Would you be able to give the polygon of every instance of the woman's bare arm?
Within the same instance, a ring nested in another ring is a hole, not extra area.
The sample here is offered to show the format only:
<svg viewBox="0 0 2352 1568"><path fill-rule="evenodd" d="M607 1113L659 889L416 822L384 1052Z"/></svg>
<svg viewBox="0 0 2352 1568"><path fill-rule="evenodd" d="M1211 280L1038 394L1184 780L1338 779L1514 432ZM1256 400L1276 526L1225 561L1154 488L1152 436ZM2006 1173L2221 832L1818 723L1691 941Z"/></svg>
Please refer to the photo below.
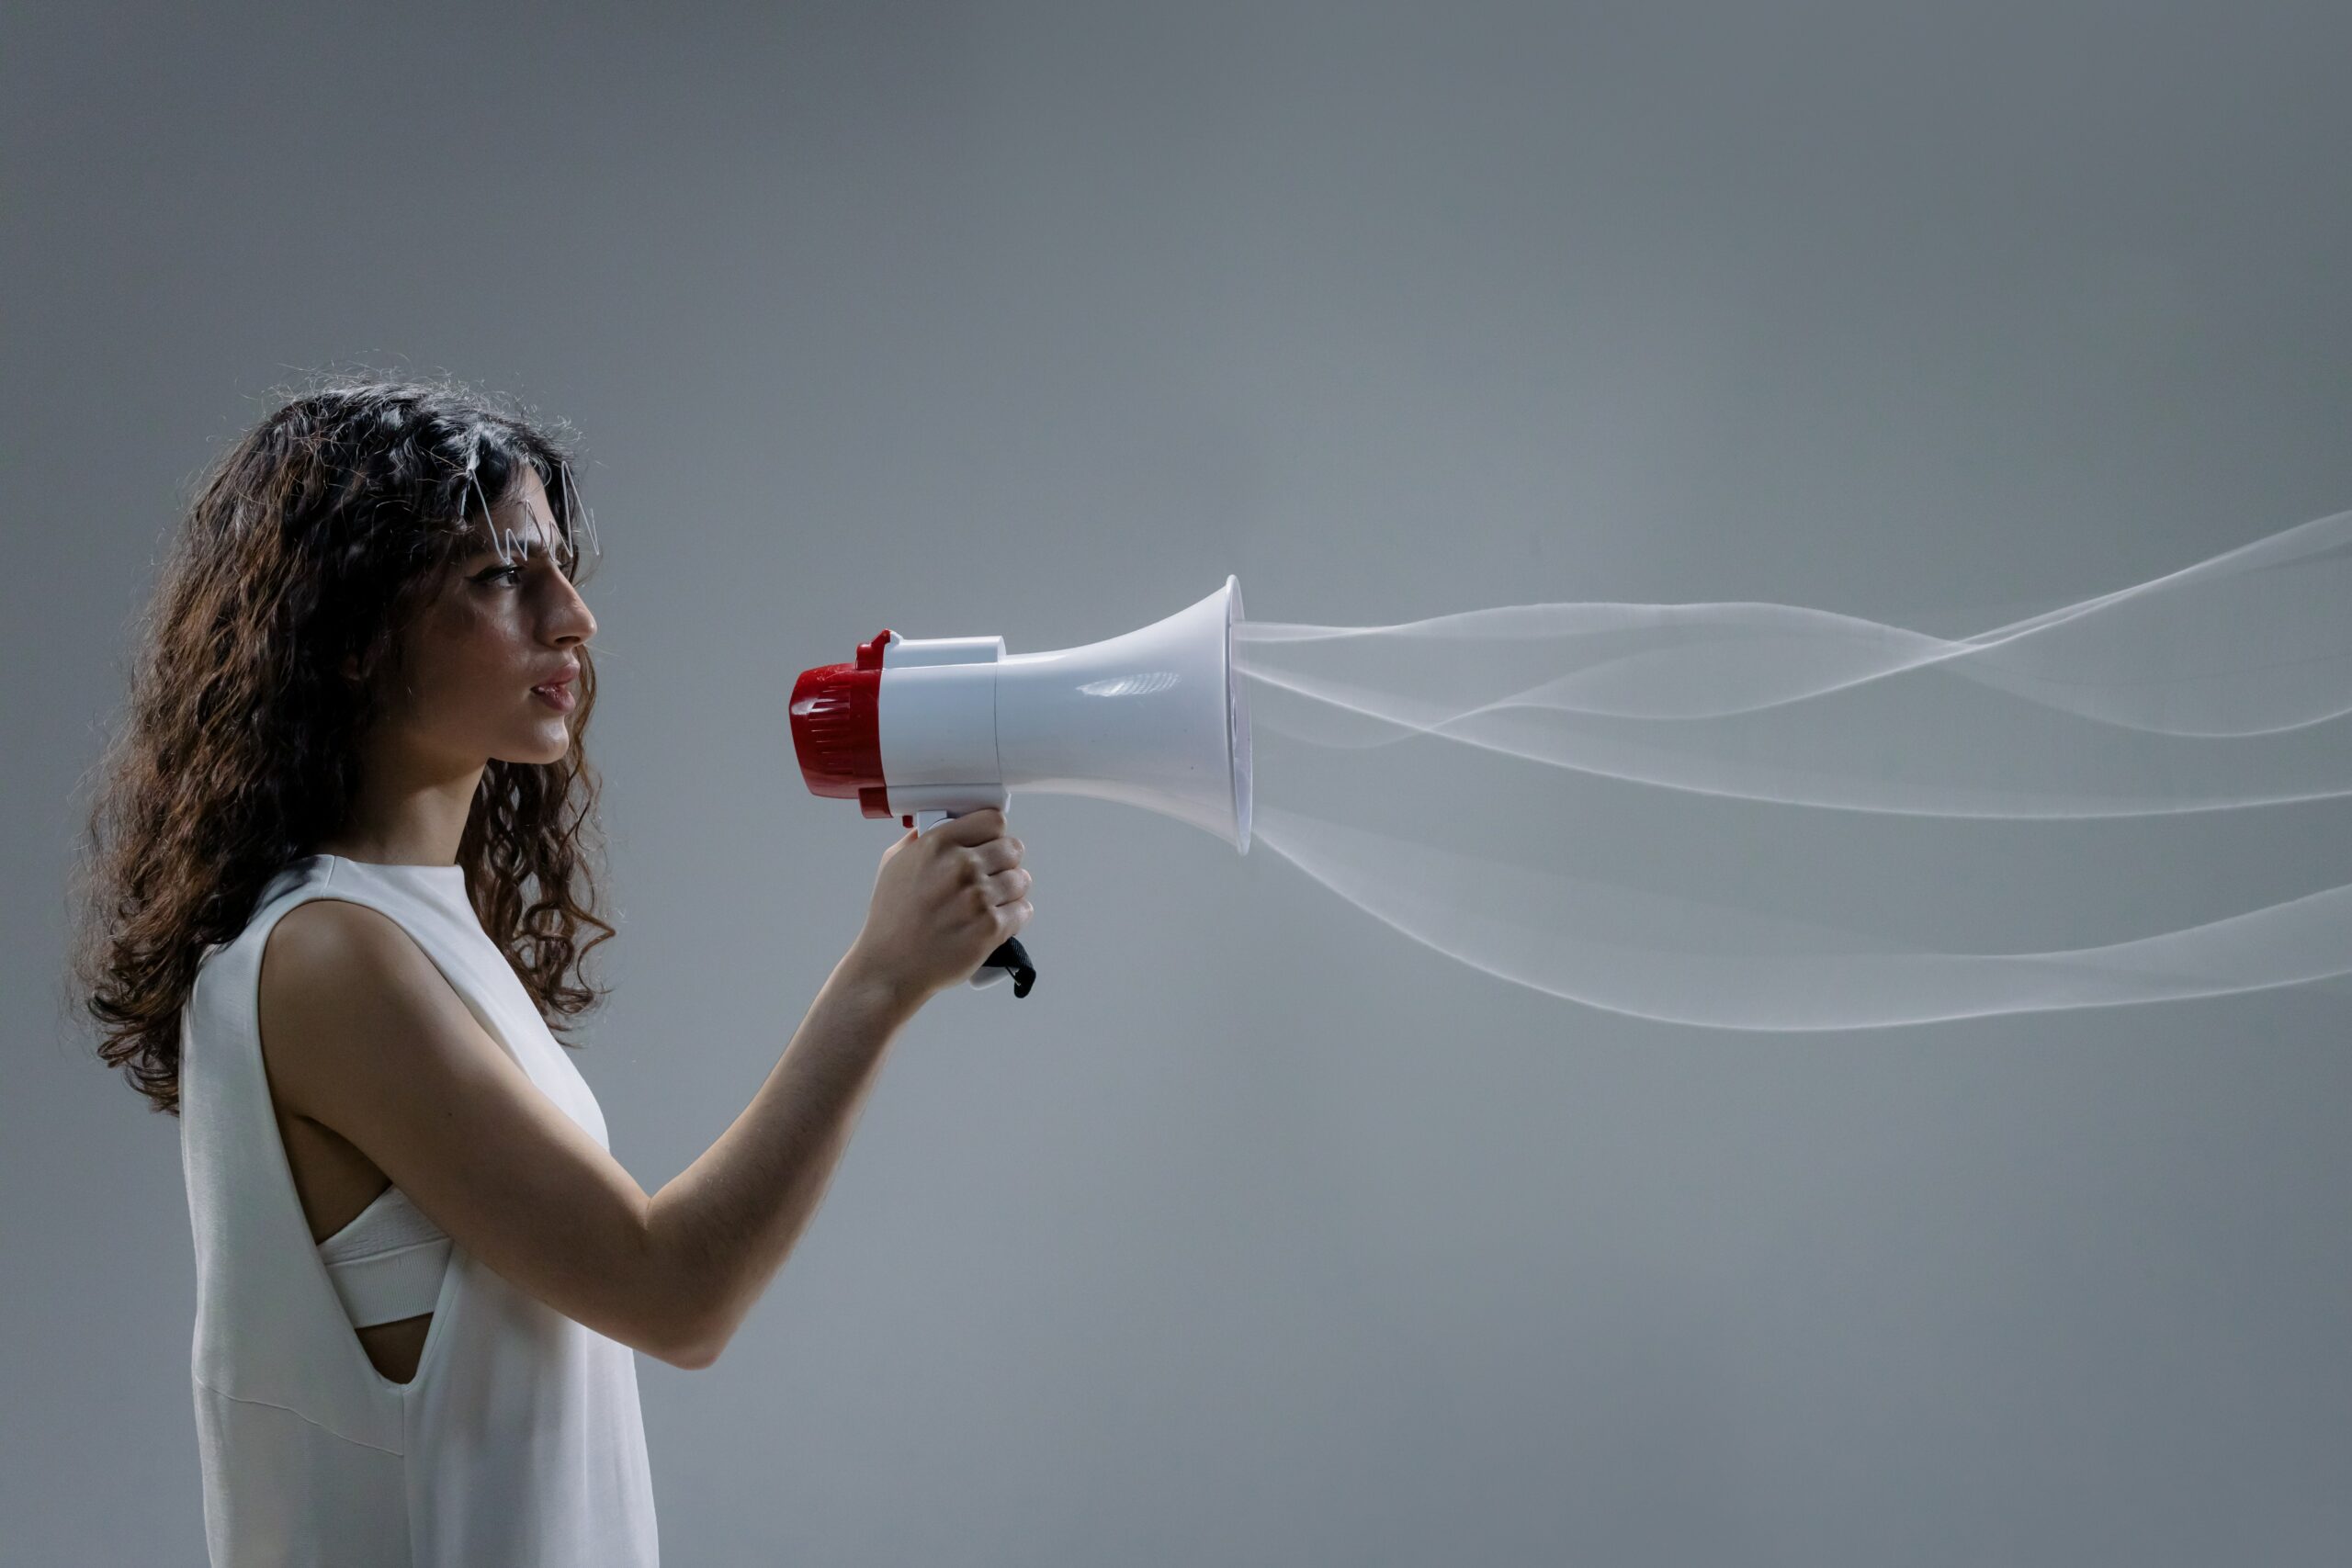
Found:
<svg viewBox="0 0 2352 1568"><path fill-rule="evenodd" d="M864 964L854 953L835 967L759 1091L723 1134L650 1201L650 1226L665 1266L689 1283L689 1352L677 1364L700 1367L714 1361L782 1265L816 1211L847 1145L889 1042L925 998Z"/></svg>
<svg viewBox="0 0 2352 1568"><path fill-rule="evenodd" d="M282 1108L323 1123L351 1142L469 1253L537 1298L595 1330L674 1365L701 1368L713 1361L801 1235L827 1189L888 1043L925 997L851 954L832 971L759 1094L711 1147L650 1199L617 1161L549 1100L485 1032L435 966L393 920L368 907L318 898L282 915L266 941L259 987L261 1036L273 1094Z"/></svg>

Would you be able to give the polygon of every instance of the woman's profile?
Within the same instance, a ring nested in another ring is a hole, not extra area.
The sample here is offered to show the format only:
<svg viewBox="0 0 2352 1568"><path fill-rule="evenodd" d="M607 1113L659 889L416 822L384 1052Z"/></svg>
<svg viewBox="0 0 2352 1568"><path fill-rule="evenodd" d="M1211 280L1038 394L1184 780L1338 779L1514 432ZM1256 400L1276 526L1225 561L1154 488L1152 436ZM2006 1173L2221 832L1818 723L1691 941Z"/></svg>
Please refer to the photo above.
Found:
<svg viewBox="0 0 2352 1568"><path fill-rule="evenodd" d="M77 972L104 1060L178 1123L198 1276L191 1367L209 1546L215 1564L653 1564L659 1545L632 1352L689 1369L711 1365L782 1264L820 1201L890 1040L929 997L961 981L1032 917L1021 845L992 810L903 835L882 854L864 923L750 1104L688 1168L649 1195L609 1152L604 1112L554 1032L602 995L582 973L588 951L616 933L596 908L596 782L582 744L595 696L594 618L579 588L597 545L560 434L518 411L450 385L358 380L294 395L233 445L198 482L142 623L127 717L102 763L90 827Z"/></svg>

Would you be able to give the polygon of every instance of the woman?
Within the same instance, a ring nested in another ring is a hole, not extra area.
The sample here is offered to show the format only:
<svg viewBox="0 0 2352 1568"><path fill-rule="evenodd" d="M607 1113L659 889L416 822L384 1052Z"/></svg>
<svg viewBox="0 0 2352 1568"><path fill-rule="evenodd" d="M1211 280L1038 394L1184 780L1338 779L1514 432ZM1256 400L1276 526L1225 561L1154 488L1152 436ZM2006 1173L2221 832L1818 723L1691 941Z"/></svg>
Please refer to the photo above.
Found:
<svg viewBox="0 0 2352 1568"><path fill-rule="evenodd" d="M865 923L749 1108L684 1172L650 1197L609 1154L601 1110L549 1028L596 1000L580 962L615 930L598 916L586 848L597 787L582 746L594 693L594 616L575 586L577 497L565 451L530 421L448 387L360 383L296 397L240 441L202 483L159 588L125 732L108 757L93 824L82 969L103 1057L180 1124L199 1278L192 1366L209 1541L214 1563L639 1564L657 1561L655 1523L631 1350L687 1369L710 1366L795 1244L826 1189L889 1040L931 995L960 982L1031 918L1030 877L1000 812L978 812L900 839L883 853Z"/></svg>

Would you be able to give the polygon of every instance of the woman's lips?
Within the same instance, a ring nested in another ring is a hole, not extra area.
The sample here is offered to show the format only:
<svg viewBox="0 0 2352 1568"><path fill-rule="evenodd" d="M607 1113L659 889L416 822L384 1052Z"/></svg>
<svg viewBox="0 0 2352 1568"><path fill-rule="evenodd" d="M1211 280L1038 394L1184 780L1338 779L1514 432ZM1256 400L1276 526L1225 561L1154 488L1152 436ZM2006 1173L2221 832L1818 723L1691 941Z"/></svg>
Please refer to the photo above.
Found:
<svg viewBox="0 0 2352 1568"><path fill-rule="evenodd" d="M536 686L531 689L534 695L559 712L570 712L575 705L576 698L571 681L554 684Z"/></svg>

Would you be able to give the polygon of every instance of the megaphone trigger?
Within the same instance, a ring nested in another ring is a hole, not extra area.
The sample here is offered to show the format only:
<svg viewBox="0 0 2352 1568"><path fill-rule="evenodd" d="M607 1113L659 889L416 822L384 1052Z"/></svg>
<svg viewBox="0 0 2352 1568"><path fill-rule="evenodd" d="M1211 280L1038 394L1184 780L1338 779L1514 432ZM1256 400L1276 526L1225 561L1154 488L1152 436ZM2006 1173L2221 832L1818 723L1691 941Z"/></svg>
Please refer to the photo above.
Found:
<svg viewBox="0 0 2352 1568"><path fill-rule="evenodd" d="M1013 984L1012 995L1017 998L1025 997L1035 982L1036 971L1030 962L1025 949L1018 938L1010 938L989 955L982 966L983 970L998 973L1011 973Z"/></svg>

